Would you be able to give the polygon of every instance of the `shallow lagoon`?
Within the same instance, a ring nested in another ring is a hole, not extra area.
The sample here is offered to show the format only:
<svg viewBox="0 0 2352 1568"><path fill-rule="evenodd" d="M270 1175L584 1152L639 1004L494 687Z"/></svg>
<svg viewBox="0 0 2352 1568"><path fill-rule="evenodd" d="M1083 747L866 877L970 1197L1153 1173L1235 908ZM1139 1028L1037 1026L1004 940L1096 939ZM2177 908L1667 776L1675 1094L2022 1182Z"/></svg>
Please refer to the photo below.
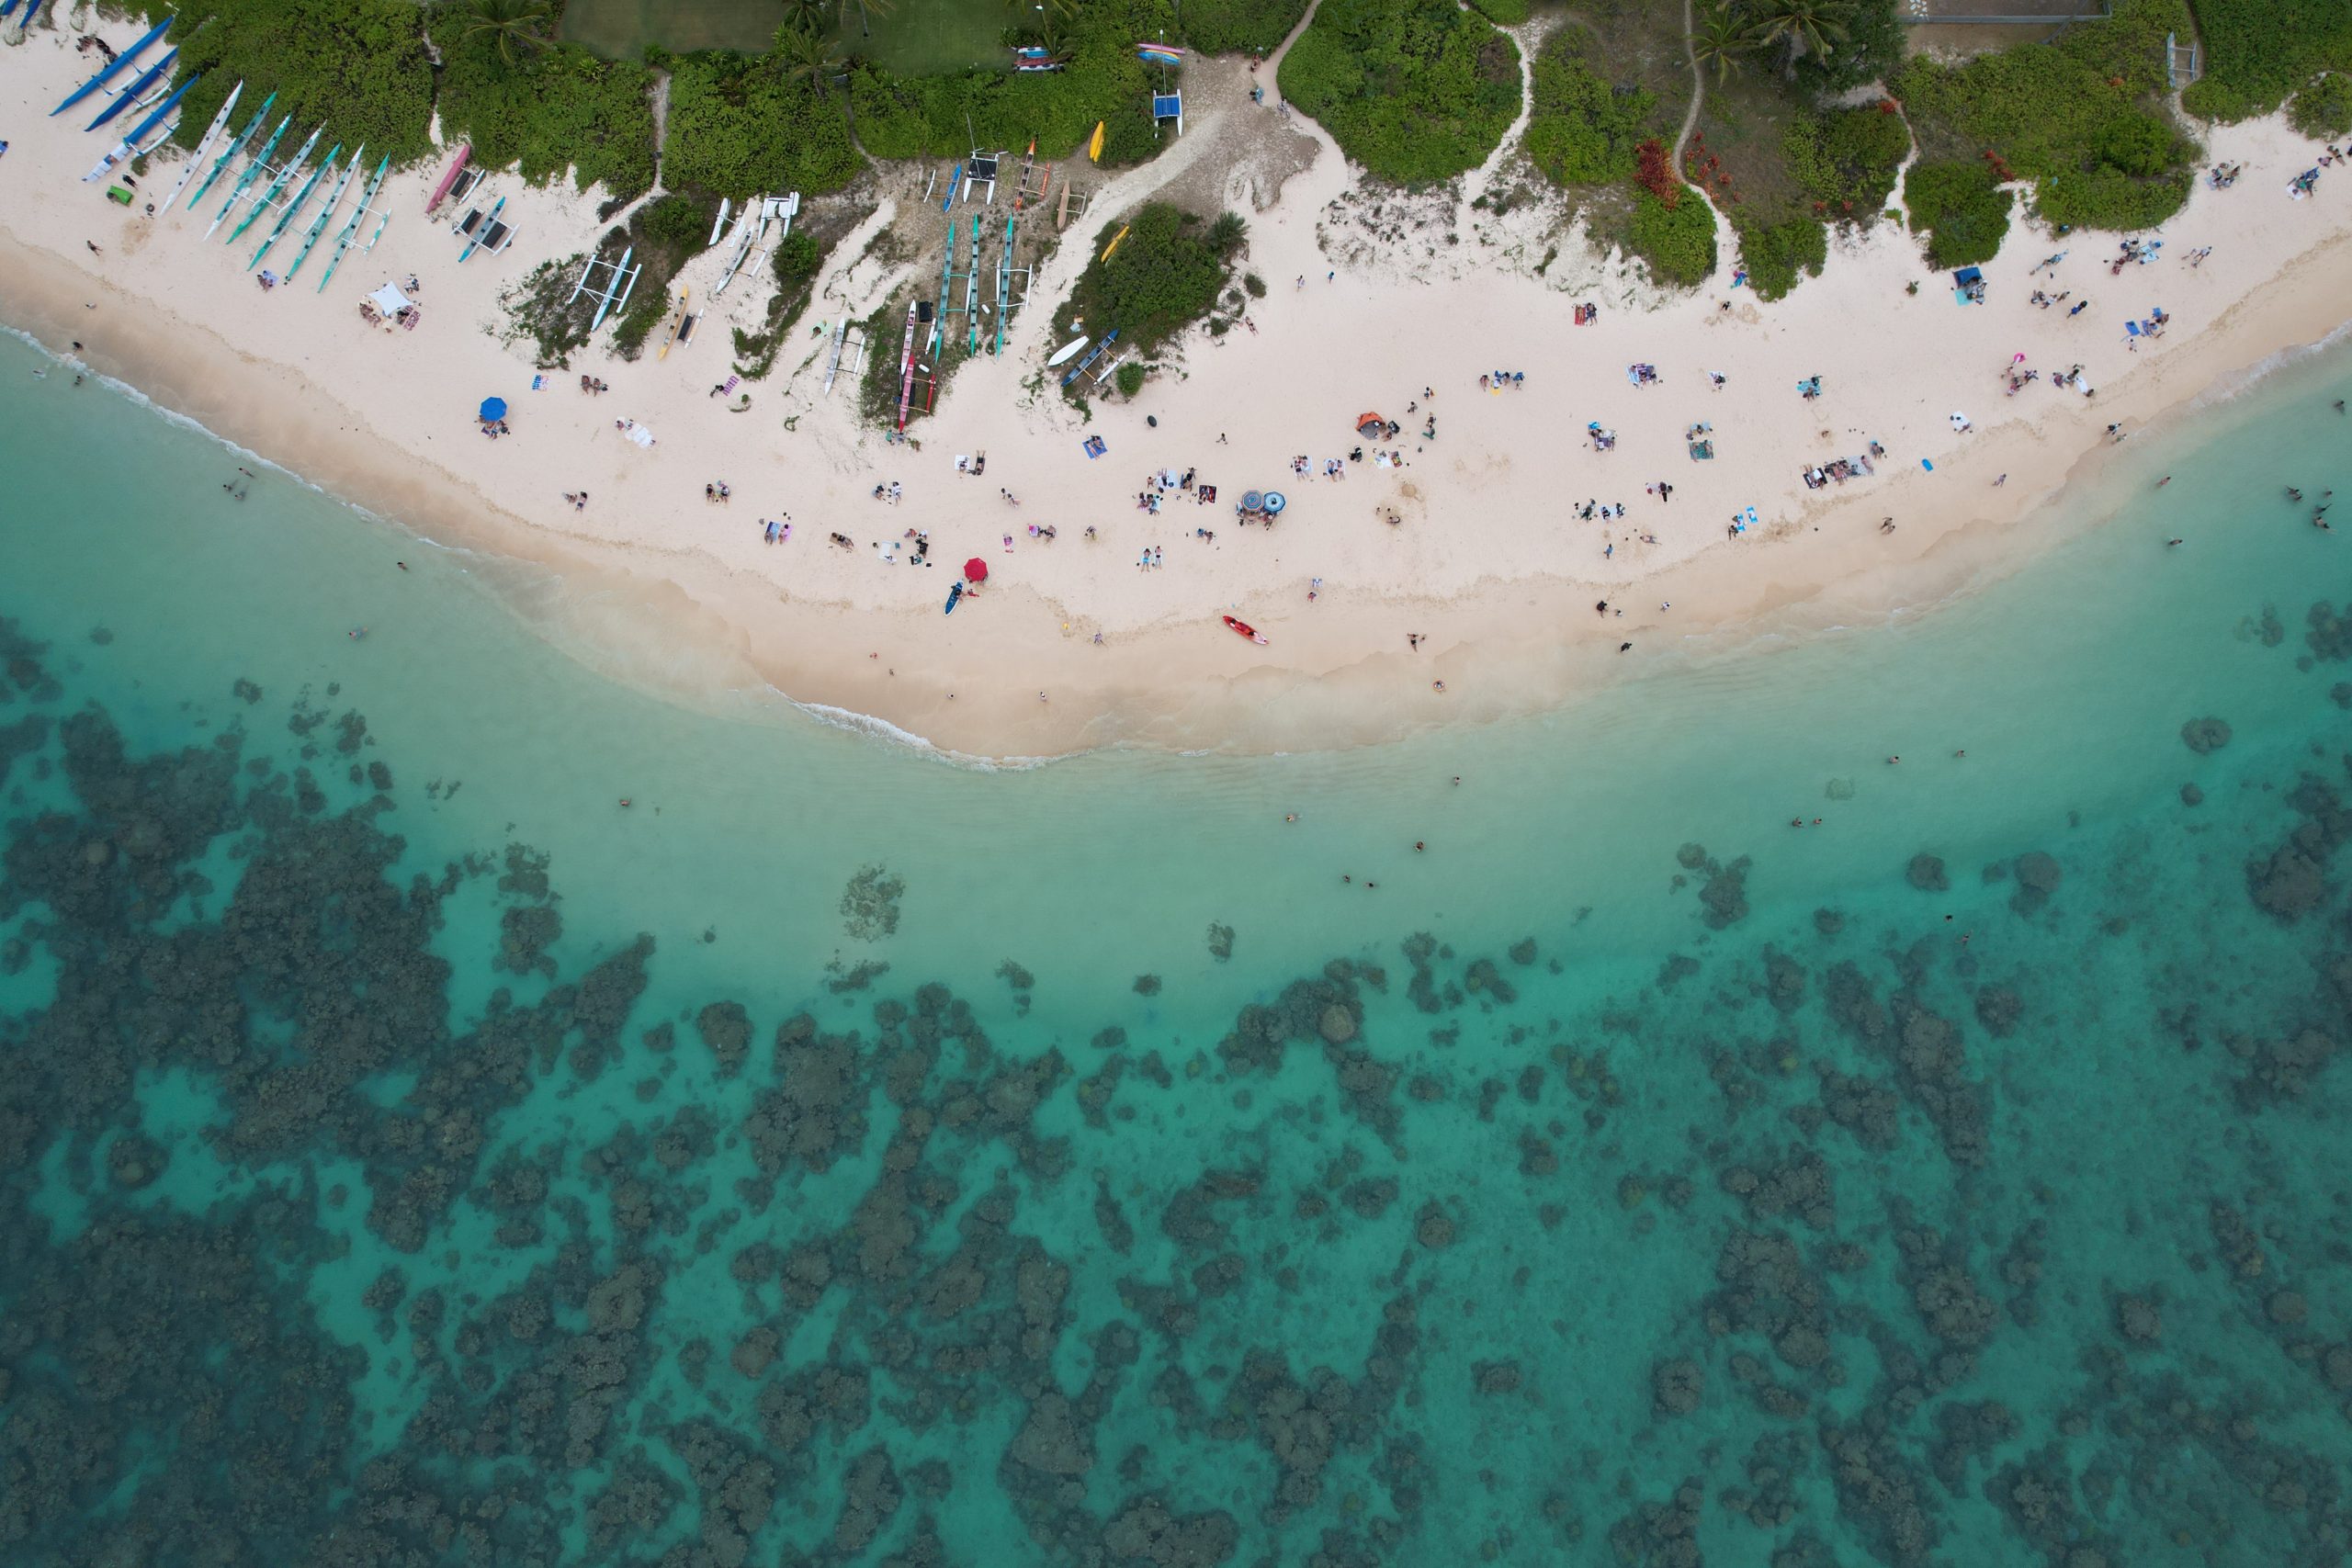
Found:
<svg viewBox="0 0 2352 1568"><path fill-rule="evenodd" d="M2343 360L2308 360L2199 416L2199 437L2067 506L2125 512L1959 603L1799 646L1706 646L1552 717L1343 754L1249 758L1099 755L1023 771L959 768L748 694L664 701L571 659L585 590L427 546L266 471L237 502L219 446L6 346L0 389L15 502L0 533L0 615L11 617L0 775L0 1556L64 1562L202 1540L214 1560L727 1562L2109 1562L2328 1561L2346 1544L2345 1401L2352 1382L2340 1160L2352 977L2342 884L2352 572L2277 489L2346 483Z"/></svg>

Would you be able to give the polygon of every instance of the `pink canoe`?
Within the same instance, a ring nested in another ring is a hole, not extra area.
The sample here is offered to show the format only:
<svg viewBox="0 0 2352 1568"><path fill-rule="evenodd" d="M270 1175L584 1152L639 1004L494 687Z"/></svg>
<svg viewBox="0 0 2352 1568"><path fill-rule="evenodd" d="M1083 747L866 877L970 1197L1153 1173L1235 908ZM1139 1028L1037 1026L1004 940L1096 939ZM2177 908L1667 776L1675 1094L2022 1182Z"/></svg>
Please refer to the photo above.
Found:
<svg viewBox="0 0 2352 1568"><path fill-rule="evenodd" d="M425 211L428 217L436 209L468 164L470 152L469 143L459 146L447 170L435 189L425 207Z"/></svg>

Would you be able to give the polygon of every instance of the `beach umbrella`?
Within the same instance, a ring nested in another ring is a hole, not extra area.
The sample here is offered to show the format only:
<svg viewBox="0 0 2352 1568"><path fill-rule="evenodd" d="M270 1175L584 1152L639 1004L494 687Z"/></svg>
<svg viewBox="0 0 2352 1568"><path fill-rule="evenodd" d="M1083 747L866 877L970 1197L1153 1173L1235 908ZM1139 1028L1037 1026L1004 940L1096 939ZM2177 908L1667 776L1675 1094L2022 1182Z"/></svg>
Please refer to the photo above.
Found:
<svg viewBox="0 0 2352 1568"><path fill-rule="evenodd" d="M1244 492L1240 500L1240 506L1245 511L1255 511L1259 509L1263 500L1262 492L1254 490Z"/></svg>
<svg viewBox="0 0 2352 1568"><path fill-rule="evenodd" d="M1286 504L1286 500L1281 491L1267 491L1263 496L1261 504L1264 511L1271 514L1282 513Z"/></svg>
<svg viewBox="0 0 2352 1568"><path fill-rule="evenodd" d="M479 419L487 423L503 419L507 412L507 405L503 399L492 397L484 400L479 407Z"/></svg>
<svg viewBox="0 0 2352 1568"><path fill-rule="evenodd" d="M970 558L964 565L964 575L969 581L977 583L985 581L989 573L987 563L979 558Z"/></svg>

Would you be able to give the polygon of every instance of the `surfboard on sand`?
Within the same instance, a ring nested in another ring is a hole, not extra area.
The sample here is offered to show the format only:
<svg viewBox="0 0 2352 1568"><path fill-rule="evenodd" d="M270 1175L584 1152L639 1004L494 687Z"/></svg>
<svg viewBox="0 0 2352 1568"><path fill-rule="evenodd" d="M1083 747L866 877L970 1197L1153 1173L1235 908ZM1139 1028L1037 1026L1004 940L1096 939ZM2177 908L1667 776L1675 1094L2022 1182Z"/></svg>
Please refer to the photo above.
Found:
<svg viewBox="0 0 2352 1568"><path fill-rule="evenodd" d="M1089 336L1082 334L1053 354L1046 362L1048 367L1061 365L1076 355L1091 341Z"/></svg>

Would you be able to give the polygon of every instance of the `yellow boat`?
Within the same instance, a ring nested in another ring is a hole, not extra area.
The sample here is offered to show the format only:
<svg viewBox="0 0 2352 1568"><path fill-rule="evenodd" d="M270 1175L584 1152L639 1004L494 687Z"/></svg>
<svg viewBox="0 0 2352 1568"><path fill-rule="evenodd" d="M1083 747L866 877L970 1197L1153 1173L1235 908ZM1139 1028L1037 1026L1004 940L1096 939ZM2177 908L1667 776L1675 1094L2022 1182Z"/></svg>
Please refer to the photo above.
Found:
<svg viewBox="0 0 2352 1568"><path fill-rule="evenodd" d="M1098 121L1089 143L1088 154L1091 162L1098 162L1103 146L1105 134L1106 121Z"/></svg>
<svg viewBox="0 0 2352 1568"><path fill-rule="evenodd" d="M1106 247L1101 259L1106 262L1126 235L1131 228L1131 224L1122 228Z"/></svg>
<svg viewBox="0 0 2352 1568"><path fill-rule="evenodd" d="M678 291L675 307L669 321L663 342L657 355L657 360L665 359L685 320L687 309L688 290L682 286Z"/></svg>

